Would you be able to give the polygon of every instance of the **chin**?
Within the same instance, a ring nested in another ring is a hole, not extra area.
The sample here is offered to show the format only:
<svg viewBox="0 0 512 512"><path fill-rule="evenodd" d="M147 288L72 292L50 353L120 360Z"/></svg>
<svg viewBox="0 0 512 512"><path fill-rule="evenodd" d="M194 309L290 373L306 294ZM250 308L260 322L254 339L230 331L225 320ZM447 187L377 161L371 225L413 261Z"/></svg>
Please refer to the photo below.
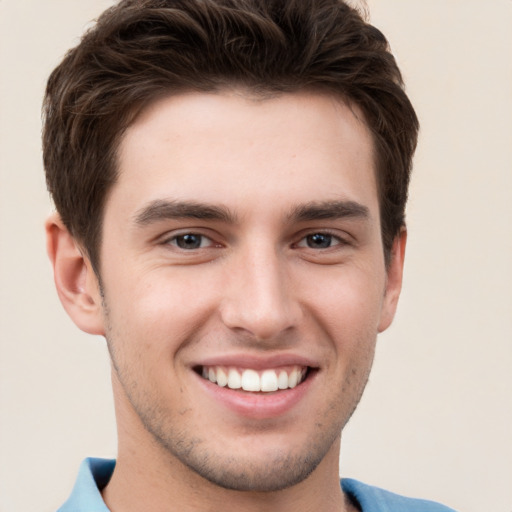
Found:
<svg viewBox="0 0 512 512"><path fill-rule="evenodd" d="M273 492L282 490L300 483L308 477L316 468L323 458L323 454L291 455L275 455L259 461L228 458L209 457L203 453L198 458L192 452L186 460L182 460L192 471L213 484L224 489L247 492Z"/></svg>
<svg viewBox="0 0 512 512"><path fill-rule="evenodd" d="M234 439L212 443L212 439L192 438L176 430L170 435L158 436L158 429L149 429L162 451L171 457L171 464L178 463L214 485L224 489L247 492L271 492L278 491L294 486L305 480L319 466L329 453L334 451L339 452L340 425L331 425L331 431L317 431L315 435L300 439L286 447L286 438L272 439L262 435L247 443L247 437L244 442L241 436L239 446Z"/></svg>

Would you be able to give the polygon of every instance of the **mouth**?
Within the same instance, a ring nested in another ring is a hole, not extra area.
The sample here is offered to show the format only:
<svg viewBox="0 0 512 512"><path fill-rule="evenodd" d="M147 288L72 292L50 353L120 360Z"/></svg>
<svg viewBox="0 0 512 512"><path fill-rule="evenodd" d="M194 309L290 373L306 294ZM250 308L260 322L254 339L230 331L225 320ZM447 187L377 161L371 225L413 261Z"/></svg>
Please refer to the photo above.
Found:
<svg viewBox="0 0 512 512"><path fill-rule="evenodd" d="M260 370L226 366L198 366L193 369L203 378L220 387L225 387L234 390L240 390L253 393L272 393L294 388L304 382L313 371L313 369L307 366L301 366L295 365L270 369Z"/></svg>

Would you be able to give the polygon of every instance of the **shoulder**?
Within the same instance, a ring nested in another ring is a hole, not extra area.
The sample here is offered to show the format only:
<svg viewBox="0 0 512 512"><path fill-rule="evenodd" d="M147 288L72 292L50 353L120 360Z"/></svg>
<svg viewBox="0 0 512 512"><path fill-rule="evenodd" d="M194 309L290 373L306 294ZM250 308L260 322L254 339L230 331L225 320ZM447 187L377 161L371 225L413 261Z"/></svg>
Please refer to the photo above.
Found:
<svg viewBox="0 0 512 512"><path fill-rule="evenodd" d="M101 496L101 490L108 482L113 472L115 465L115 460L89 458L82 461L76 481L70 496L58 511L59 512L108 512L108 509L104 503Z"/></svg>
<svg viewBox="0 0 512 512"><path fill-rule="evenodd" d="M454 510L443 505L431 501L406 497L398 495L380 488L368 485L353 479L342 479L341 484L343 491L349 495L361 508L362 512L455 512Z"/></svg>

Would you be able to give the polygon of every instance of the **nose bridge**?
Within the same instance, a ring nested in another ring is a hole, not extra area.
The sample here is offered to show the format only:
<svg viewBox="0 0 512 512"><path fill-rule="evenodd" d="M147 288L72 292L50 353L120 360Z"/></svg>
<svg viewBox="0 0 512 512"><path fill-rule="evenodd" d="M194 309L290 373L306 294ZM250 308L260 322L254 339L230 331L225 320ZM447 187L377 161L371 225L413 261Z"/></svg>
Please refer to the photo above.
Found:
<svg viewBox="0 0 512 512"><path fill-rule="evenodd" d="M267 242L261 242L248 247L238 255L235 272L230 272L225 292L222 314L224 323L232 329L241 329L262 340L273 338L296 324L300 316L300 306L294 294L285 255L278 251L275 246Z"/></svg>

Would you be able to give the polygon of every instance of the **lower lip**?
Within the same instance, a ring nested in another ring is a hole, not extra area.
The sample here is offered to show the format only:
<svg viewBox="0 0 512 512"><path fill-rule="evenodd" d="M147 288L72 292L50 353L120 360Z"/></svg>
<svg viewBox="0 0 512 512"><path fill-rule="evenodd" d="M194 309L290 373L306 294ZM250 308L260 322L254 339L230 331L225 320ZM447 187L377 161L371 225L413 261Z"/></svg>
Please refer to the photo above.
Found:
<svg viewBox="0 0 512 512"><path fill-rule="evenodd" d="M298 406L305 397L313 382L317 372L310 372L306 379L294 388L270 393L254 393L237 390L233 390L227 387L221 387L196 374L204 390L216 400L229 409L237 414L248 418L257 419L271 419L282 415Z"/></svg>

